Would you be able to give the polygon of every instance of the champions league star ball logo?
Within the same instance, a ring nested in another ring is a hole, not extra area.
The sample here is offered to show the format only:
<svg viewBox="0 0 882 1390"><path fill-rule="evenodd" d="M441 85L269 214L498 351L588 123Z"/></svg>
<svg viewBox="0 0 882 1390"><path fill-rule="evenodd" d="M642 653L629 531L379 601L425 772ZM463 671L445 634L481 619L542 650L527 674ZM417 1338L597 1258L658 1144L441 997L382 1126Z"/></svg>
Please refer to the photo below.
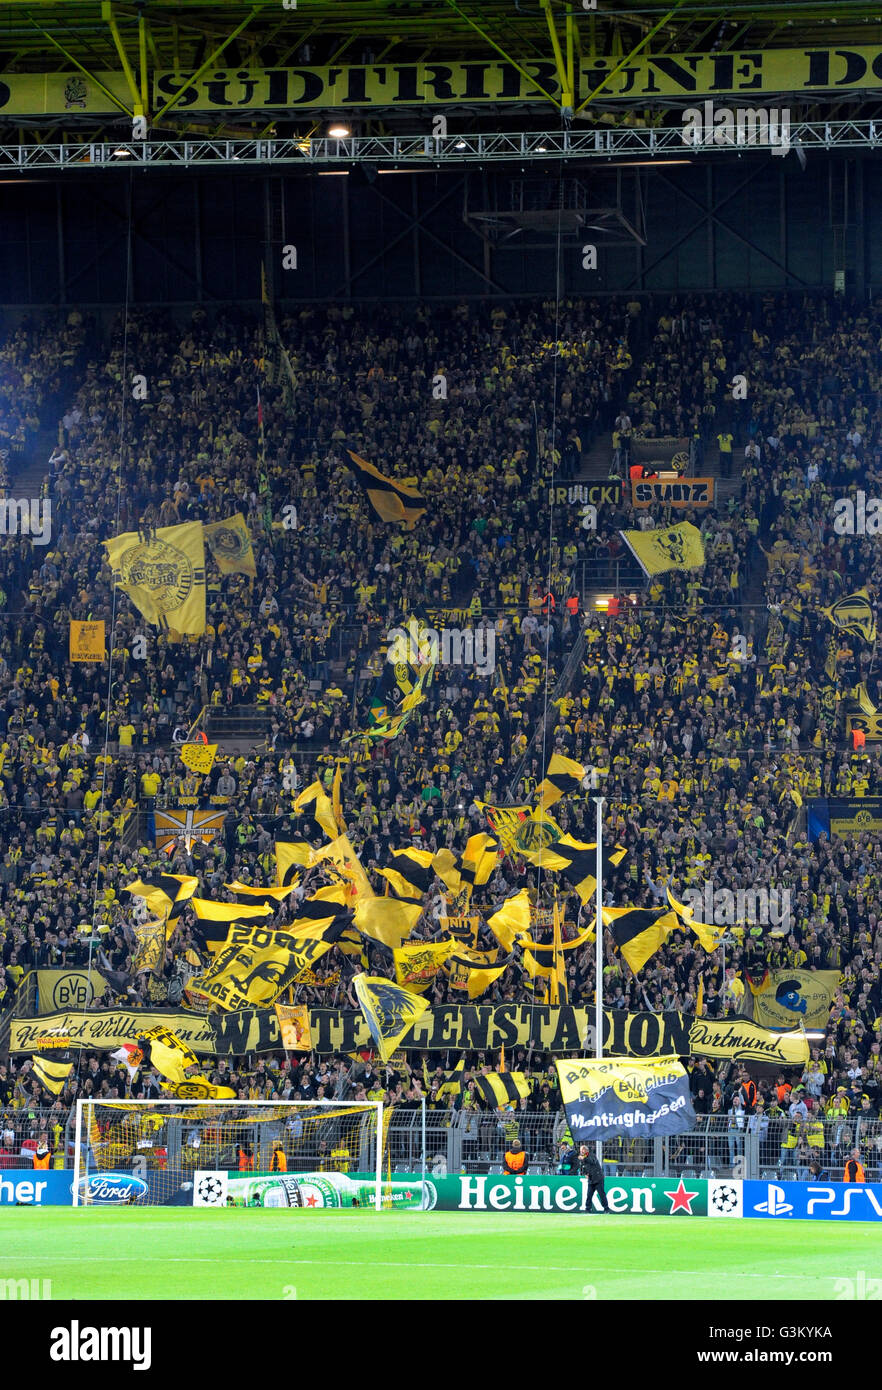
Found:
<svg viewBox="0 0 882 1390"><path fill-rule="evenodd" d="M711 1193L711 1206L718 1214L727 1215L737 1210L739 1200L737 1188L732 1184L719 1183Z"/></svg>
<svg viewBox="0 0 882 1390"><path fill-rule="evenodd" d="M205 1205L219 1205L223 1199L224 1193L224 1183L217 1174L206 1174L199 1181L197 1185L197 1194L201 1203Z"/></svg>
<svg viewBox="0 0 882 1390"><path fill-rule="evenodd" d="M120 558L116 580L122 586L137 586L149 591L152 601L160 613L169 613L184 604L194 585L194 571L186 553L154 537L146 543L141 542L126 550Z"/></svg>

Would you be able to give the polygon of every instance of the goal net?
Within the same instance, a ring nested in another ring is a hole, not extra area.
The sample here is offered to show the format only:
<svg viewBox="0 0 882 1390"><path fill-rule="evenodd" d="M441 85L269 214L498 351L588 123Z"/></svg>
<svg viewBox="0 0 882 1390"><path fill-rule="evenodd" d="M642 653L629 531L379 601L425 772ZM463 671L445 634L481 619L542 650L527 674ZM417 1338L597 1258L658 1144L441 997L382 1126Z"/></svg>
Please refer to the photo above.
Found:
<svg viewBox="0 0 882 1390"><path fill-rule="evenodd" d="M152 1101L77 1101L73 1193L73 1205L144 1205L346 1207L420 1206L420 1184L392 1183L388 1171L384 1177L383 1103L168 1100Z"/></svg>

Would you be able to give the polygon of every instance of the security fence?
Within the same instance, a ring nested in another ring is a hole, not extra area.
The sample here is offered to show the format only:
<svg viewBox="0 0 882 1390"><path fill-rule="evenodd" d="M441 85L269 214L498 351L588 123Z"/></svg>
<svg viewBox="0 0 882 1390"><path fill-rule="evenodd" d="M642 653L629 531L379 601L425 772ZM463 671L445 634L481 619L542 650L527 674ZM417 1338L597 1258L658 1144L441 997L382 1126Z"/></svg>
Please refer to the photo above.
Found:
<svg viewBox="0 0 882 1390"><path fill-rule="evenodd" d="M603 1142L604 1169L609 1176L738 1177L749 1179L810 1180L810 1164L817 1163L826 1180L842 1181L845 1164L856 1148L868 1182L882 1182L882 1119L857 1112L845 1118L798 1124L781 1117L753 1116L740 1129L725 1115L698 1116L696 1127L687 1133L665 1138L629 1135ZM565 1112L427 1111L420 1106L385 1111L384 1169L393 1173L421 1173L424 1165L430 1175L501 1173L506 1148L517 1138L528 1154L528 1171L534 1174L555 1174L567 1132ZM53 1150L52 1167L71 1166L74 1136L65 1111L30 1106L0 1111L0 1169L30 1169L38 1137L45 1133Z"/></svg>

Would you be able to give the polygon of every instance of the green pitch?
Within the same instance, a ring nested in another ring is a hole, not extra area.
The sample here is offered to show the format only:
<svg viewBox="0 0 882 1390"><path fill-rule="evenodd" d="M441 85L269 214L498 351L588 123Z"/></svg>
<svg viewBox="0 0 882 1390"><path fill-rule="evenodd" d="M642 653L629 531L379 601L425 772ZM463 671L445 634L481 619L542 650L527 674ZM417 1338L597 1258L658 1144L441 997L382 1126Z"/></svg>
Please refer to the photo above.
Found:
<svg viewBox="0 0 882 1390"><path fill-rule="evenodd" d="M53 1299L115 1299L136 1287L141 1297L175 1300L202 1299L278 1300L371 1299L573 1300L747 1298L774 1300L834 1299L835 1279L882 1275L882 1250L871 1225L630 1216L332 1211L247 1210L17 1208L0 1212L0 1245L4 1278L51 1279Z"/></svg>

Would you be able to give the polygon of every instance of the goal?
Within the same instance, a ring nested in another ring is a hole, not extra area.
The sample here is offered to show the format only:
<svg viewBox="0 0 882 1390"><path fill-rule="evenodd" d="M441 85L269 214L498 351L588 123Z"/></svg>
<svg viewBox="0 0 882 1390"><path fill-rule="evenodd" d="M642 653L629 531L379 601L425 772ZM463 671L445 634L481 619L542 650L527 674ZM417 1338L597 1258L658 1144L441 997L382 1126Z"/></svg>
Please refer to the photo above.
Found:
<svg viewBox="0 0 882 1390"><path fill-rule="evenodd" d="M77 1101L75 1122L73 1205L154 1205L312 1207L375 1207L404 1204L403 1184L383 1182L383 1102L311 1101L307 1102L164 1100L107 1102L83 1099Z"/></svg>

